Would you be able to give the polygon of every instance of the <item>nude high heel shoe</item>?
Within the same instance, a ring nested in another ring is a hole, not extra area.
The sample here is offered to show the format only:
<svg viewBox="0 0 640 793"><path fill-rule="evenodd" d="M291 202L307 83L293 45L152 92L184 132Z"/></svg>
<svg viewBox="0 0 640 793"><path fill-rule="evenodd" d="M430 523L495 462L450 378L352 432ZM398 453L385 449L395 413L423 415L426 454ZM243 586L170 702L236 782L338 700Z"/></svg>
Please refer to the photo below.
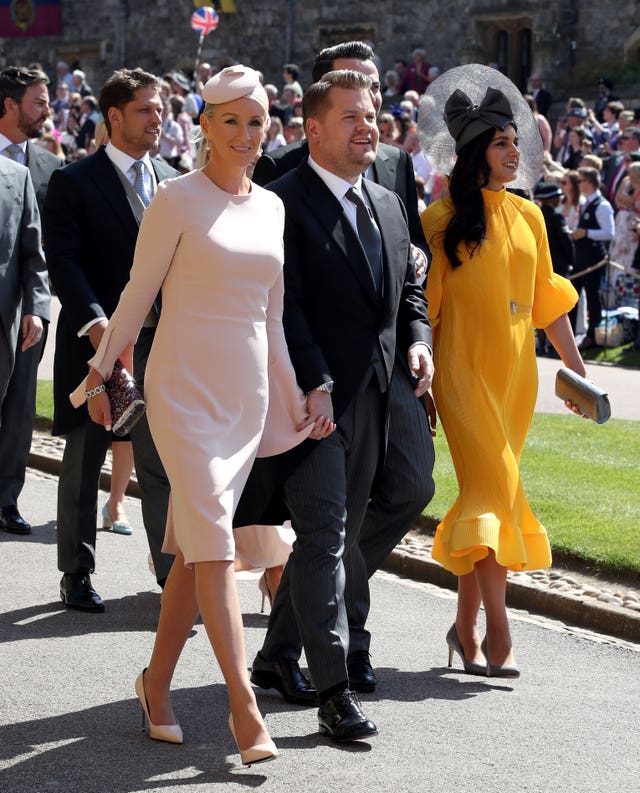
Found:
<svg viewBox="0 0 640 793"><path fill-rule="evenodd" d="M167 725L156 725L151 721L144 686L144 676L145 668L135 681L135 690L140 702L142 713L142 729L144 732L145 726L145 717L149 727L149 737L155 740L179 744L183 744L183 733L179 724Z"/></svg>
<svg viewBox="0 0 640 793"><path fill-rule="evenodd" d="M260 613L265 613L265 600L269 600L269 606L272 607L272 596L267 583L266 576L266 572L264 572L258 581L258 587L260 592L262 596Z"/></svg>
<svg viewBox="0 0 640 793"><path fill-rule="evenodd" d="M455 622L449 630L446 636L446 641L449 649L448 666L452 668L453 655L454 651L458 653L463 663L464 671L469 674L483 676L487 676L487 666L483 664L473 661L469 661L464 655L463 649L458 637L455 625Z"/></svg>
<svg viewBox="0 0 640 793"><path fill-rule="evenodd" d="M506 665L496 666L490 664L489 659L487 641L486 635L481 644L481 648L487 660L486 675L490 677L503 678L517 678L521 675L519 669L515 666Z"/></svg>
<svg viewBox="0 0 640 793"><path fill-rule="evenodd" d="M249 766L256 763L275 759L278 755L278 751L272 739L264 743L255 745L243 750L238 747L243 765ZM232 713L229 714L228 724L230 731L237 746L237 742Z"/></svg>

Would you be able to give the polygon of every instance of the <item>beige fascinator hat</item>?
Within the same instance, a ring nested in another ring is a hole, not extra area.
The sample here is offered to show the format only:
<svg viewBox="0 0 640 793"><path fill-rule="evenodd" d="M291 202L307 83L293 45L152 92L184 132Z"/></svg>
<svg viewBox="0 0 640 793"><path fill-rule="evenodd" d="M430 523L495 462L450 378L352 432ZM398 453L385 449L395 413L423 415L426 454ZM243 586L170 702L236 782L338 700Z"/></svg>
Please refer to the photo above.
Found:
<svg viewBox="0 0 640 793"><path fill-rule="evenodd" d="M240 64L226 68L208 80L202 91L202 97L207 104L220 104L228 102L244 97L251 98L260 104L268 114L269 104L267 94L260 82L258 72Z"/></svg>
<svg viewBox="0 0 640 793"><path fill-rule="evenodd" d="M511 80L496 69L480 64L468 64L447 70L430 84L420 103L418 117L418 130L421 147L425 155L440 173L449 174L462 147L491 126L503 130L511 121L517 126L519 140L520 162L516 179L508 184L510 188L531 189L539 180L544 153L541 136L534 115L520 92Z"/></svg>

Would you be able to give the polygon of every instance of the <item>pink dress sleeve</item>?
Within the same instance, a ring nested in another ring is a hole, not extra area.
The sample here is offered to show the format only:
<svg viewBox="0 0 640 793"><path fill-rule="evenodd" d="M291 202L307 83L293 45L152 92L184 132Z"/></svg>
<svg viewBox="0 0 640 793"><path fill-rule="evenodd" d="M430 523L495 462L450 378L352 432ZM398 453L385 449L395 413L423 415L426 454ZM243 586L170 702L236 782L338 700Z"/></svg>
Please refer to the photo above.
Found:
<svg viewBox="0 0 640 793"><path fill-rule="evenodd" d="M312 429L312 424L299 433L294 428L307 417L305 396L297 383L294 369L289 356L282 321L284 286L282 271L270 291L267 312L269 400L268 409L257 457L266 457L279 454L292 448L307 438ZM281 205L280 220L284 227L284 211Z"/></svg>
<svg viewBox="0 0 640 793"><path fill-rule="evenodd" d="M99 372L106 381L110 377L116 360L130 344L135 344L141 327L153 304L169 269L182 232L181 212L184 202L181 191L167 189L170 183L164 181L159 186L155 197L145 212L139 231L130 278L120 298L117 308L111 317L96 353L88 363ZM69 395L73 405L78 408L84 401L85 380Z"/></svg>

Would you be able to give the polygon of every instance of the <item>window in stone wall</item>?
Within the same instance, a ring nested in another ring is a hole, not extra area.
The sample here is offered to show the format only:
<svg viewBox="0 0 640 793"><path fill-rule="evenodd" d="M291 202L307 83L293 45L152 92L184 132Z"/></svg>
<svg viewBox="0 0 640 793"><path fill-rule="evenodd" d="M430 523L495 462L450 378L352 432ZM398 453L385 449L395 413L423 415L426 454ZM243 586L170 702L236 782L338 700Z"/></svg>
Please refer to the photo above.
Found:
<svg viewBox="0 0 640 793"><path fill-rule="evenodd" d="M532 38L530 29L525 28L520 31L518 35L519 43L520 66L519 75L519 86L524 90L526 90L528 79L531 73L531 52L532 48L531 43Z"/></svg>
<svg viewBox="0 0 640 793"><path fill-rule="evenodd" d="M530 16L517 14L506 18L502 14L484 13L475 17L475 32L474 39L483 55L484 63L495 63L500 70L516 83L522 90L526 89L527 80L531 72L533 42L532 27L532 20Z"/></svg>
<svg viewBox="0 0 640 793"><path fill-rule="evenodd" d="M509 43L509 38L507 30L499 30L496 35L495 56L495 61L500 71L506 74L508 73Z"/></svg>

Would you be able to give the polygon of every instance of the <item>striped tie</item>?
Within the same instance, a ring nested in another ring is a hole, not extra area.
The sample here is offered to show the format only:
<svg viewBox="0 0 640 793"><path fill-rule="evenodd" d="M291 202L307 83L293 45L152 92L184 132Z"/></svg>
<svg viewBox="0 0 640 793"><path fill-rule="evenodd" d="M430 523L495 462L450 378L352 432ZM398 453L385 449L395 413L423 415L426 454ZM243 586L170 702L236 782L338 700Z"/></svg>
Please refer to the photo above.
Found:
<svg viewBox="0 0 640 793"><path fill-rule="evenodd" d="M371 211L354 188L350 188L345 195L356 207L356 214L357 232L369 263L375 285L376 293L380 296L382 288L382 244L380 232L373 219Z"/></svg>

